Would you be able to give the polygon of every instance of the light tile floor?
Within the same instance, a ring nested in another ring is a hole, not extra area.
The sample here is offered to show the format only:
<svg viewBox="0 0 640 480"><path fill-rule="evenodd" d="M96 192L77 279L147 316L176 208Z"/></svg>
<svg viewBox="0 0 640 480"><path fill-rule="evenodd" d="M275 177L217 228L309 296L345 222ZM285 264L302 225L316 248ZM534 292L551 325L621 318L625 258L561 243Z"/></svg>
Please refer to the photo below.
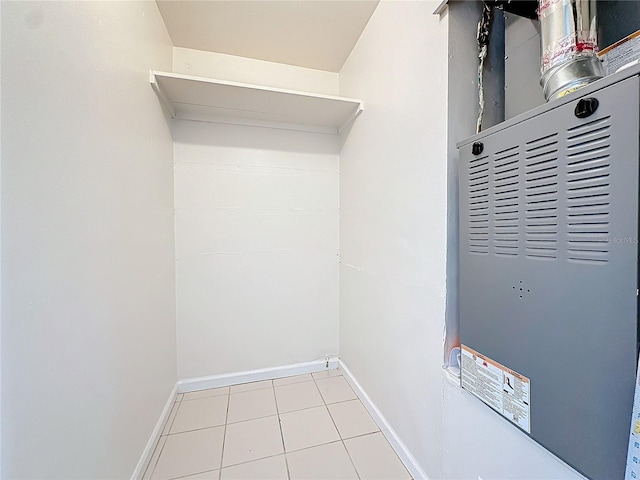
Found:
<svg viewBox="0 0 640 480"><path fill-rule="evenodd" d="M335 480L359 479L364 480L407 480L411 477L352 389L337 369L323 372L207 390L178 395L144 477L151 480L183 479L240 480L297 480L302 479Z"/></svg>

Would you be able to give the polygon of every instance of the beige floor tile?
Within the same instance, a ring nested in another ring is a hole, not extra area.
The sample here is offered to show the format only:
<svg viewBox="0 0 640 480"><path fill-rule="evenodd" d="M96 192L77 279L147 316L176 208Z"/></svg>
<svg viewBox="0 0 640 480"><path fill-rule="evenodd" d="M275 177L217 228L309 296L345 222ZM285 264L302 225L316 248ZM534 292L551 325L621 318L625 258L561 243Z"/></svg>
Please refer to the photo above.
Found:
<svg viewBox="0 0 640 480"><path fill-rule="evenodd" d="M294 384L286 385L275 387L275 391L277 403L278 411L282 413L323 405L324 403L316 385L315 382L303 382Z"/></svg>
<svg viewBox="0 0 640 480"><path fill-rule="evenodd" d="M411 478L410 475L382 433L378 432L373 434L348 439L344 441L350 456L362 480L407 480Z"/></svg>
<svg viewBox="0 0 640 480"><path fill-rule="evenodd" d="M209 397L193 400L180 402L178 411L176 415L170 430L170 434L210 427L224 425L226 420L228 396L224 395L221 396Z"/></svg>
<svg viewBox="0 0 640 480"><path fill-rule="evenodd" d="M267 389L253 390L244 392L231 394L229 400L228 418L226 422L233 423L278 414L276 406L274 392L272 388Z"/></svg>
<svg viewBox="0 0 640 480"><path fill-rule="evenodd" d="M278 386L291 384L309 381L313 380L312 374L306 374L304 375L299 375L287 377L282 378L273 380L274 386Z"/></svg>
<svg viewBox="0 0 640 480"><path fill-rule="evenodd" d="M296 411L280 415L281 425L285 448L287 452L337 441L340 437L326 407L322 406L313 408Z"/></svg>
<svg viewBox="0 0 640 480"><path fill-rule="evenodd" d="M336 442L293 452L286 454L288 462L290 477L291 480L344 480L359 479L342 442Z"/></svg>
<svg viewBox="0 0 640 480"><path fill-rule="evenodd" d="M313 372L312 374L313 378L317 379L326 378L337 376L341 376L342 374L340 370L338 369L331 369L329 370L325 370L318 372Z"/></svg>
<svg viewBox="0 0 640 480"><path fill-rule="evenodd" d="M322 379L317 379L316 383L324 400L327 404L356 399L357 397L345 379L341 376Z"/></svg>
<svg viewBox="0 0 640 480"><path fill-rule="evenodd" d="M152 476L153 480L176 478L192 474L204 472L219 468L222 452L224 433L224 426L205 429L171 435L167 439Z"/></svg>
<svg viewBox="0 0 640 480"><path fill-rule="evenodd" d="M380 430L359 399L328 405L329 411L342 438L348 438L375 432Z"/></svg>
<svg viewBox="0 0 640 480"><path fill-rule="evenodd" d="M163 447L168 437L164 436L161 436L156 446L149 463L146 468L143 478L143 480L147 480L150 479L158 460Z"/></svg>
<svg viewBox="0 0 640 480"><path fill-rule="evenodd" d="M231 386L231 393L238 393L247 391L273 387L273 383L272 380L266 380L264 381L252 382L243 384L235 385Z"/></svg>
<svg viewBox="0 0 640 480"><path fill-rule="evenodd" d="M229 394L229 386L223 387L196 391L183 394L183 400L191 400L209 397Z"/></svg>
<svg viewBox="0 0 640 480"><path fill-rule="evenodd" d="M168 419L163 428L162 435L168 435L171 427L173 423L181 402L174 402L171 409Z"/></svg>
<svg viewBox="0 0 640 480"><path fill-rule="evenodd" d="M178 477L180 478L176 480L218 480L219 476L219 470L214 470L212 471L204 472L196 474L183 477Z"/></svg>
<svg viewBox="0 0 640 480"><path fill-rule="evenodd" d="M222 471L221 480L288 480L288 475L286 463L284 455L280 455L225 468Z"/></svg>
<svg viewBox="0 0 640 480"><path fill-rule="evenodd" d="M223 461L223 467L238 464L284 453L280 429L278 416L272 416L263 418L237 423L227 425Z"/></svg>

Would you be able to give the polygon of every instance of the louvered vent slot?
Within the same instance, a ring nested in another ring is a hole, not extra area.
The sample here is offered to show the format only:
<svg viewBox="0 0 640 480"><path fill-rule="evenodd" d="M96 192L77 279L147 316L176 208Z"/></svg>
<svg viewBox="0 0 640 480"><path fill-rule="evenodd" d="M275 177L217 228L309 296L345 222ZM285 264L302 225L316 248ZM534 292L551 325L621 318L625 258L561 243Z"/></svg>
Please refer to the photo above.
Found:
<svg viewBox="0 0 640 480"><path fill-rule="evenodd" d="M597 264L607 263L609 255L609 247L608 240L610 232L610 124L608 116L567 130L567 256L568 260Z"/></svg>
<svg viewBox="0 0 640 480"><path fill-rule="evenodd" d="M488 254L489 250L489 160L487 156L472 159L469 163L469 183L468 187L469 197L469 252L475 254Z"/></svg>
<svg viewBox="0 0 640 480"><path fill-rule="evenodd" d="M526 243L526 254L528 258L537 259L557 259L558 244L558 133L553 133L526 143L525 176L525 215L526 227L525 231Z"/></svg>
<svg viewBox="0 0 640 480"><path fill-rule="evenodd" d="M519 147L515 146L496 152L493 158L493 252L499 256L517 256L519 252L518 236L519 232L519 210L518 203L520 185L519 170Z"/></svg>

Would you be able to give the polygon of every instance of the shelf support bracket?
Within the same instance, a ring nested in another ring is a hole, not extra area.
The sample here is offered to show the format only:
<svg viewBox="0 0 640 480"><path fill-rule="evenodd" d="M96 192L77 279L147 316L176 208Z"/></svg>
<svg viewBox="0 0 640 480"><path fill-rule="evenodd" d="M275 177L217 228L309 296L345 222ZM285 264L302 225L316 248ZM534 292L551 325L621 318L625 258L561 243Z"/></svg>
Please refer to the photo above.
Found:
<svg viewBox="0 0 640 480"><path fill-rule="evenodd" d="M355 120L364 110L364 106L362 101L354 111L351 117L338 128L338 134L342 133L344 129L345 129L351 125Z"/></svg>
<svg viewBox="0 0 640 480"><path fill-rule="evenodd" d="M162 103L166 108L172 118L176 118L176 113L174 108L172 104L166 96L160 87L153 72L150 72L150 83L153 89L156 93L160 99Z"/></svg>

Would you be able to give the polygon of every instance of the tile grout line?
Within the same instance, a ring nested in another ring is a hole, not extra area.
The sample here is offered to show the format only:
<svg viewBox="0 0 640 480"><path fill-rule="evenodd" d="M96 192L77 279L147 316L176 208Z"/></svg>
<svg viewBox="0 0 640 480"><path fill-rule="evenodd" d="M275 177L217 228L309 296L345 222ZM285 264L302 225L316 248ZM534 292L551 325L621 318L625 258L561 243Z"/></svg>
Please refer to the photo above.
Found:
<svg viewBox="0 0 640 480"><path fill-rule="evenodd" d="M335 374L327 375L319 377L313 374L316 373L327 373L327 372L336 370L338 369L333 369L331 370L323 370L319 372L315 372L311 373L312 377L314 381L321 380L343 376L342 372Z"/></svg>
<svg viewBox="0 0 640 480"><path fill-rule="evenodd" d="M224 424L204 426L187 430L172 433L168 433L164 436L169 436L174 435L196 431L228 425L232 425L236 424L270 417L278 415L279 412L277 411L273 414L259 416L231 422L228 422L228 411L230 403L231 395L232 394L228 394L227 416ZM215 398L213 397L205 397L197 399L189 400L184 401L191 401L202 400L206 398ZM307 407L301 410L312 408L316 408L317 406L312 407ZM290 413L299 410L294 410L290 412L282 412L285 413ZM245 393L250 393L248 392L240 392L240 394ZM267 388L264 388L260 390L267 390ZM220 397L224 395L219 395L215 397ZM276 410L277 408L277 400L276 402Z"/></svg>
<svg viewBox="0 0 640 480"><path fill-rule="evenodd" d="M241 417L241 419L232 421L227 420L227 424L231 425L253 420L274 416L278 414L276 404L276 413L262 414L258 416L245 418ZM232 395L237 395L252 394L256 392L266 392L269 388L262 388L264 389L242 392L230 395L229 403L230 403ZM263 405L263 403L256 401L262 399L256 399L251 399L251 404L256 404ZM270 387L270 388L275 398L274 388Z"/></svg>
<svg viewBox="0 0 640 480"><path fill-rule="evenodd" d="M229 394L238 394L256 391L261 390L265 390L273 387L273 380L270 380L272 383L270 386L261 387L245 390L233 392L231 391L231 387L241 385L248 385L246 384L230 385L229 388ZM263 382L266 380L262 380L259 382ZM251 382L249 383L253 383L255 382Z"/></svg>
<svg viewBox="0 0 640 480"><path fill-rule="evenodd" d="M352 465L358 479L360 480L360 475L352 458L347 448L342 435L338 429L327 403L325 402L325 407L328 412L332 422L340 438L340 442L342 443L343 447L347 454L351 464ZM356 397L360 402L360 400L356 393ZM324 396L323 399L324 401Z"/></svg>
<svg viewBox="0 0 640 480"><path fill-rule="evenodd" d="M225 431L223 443L223 453L221 457L220 471L218 480L221 480L222 471L223 467L222 460L223 462L224 449L226 438L226 429L227 425L232 425L256 420L278 416L277 409L277 401L275 398L275 390L273 386L273 380L270 380L272 384L270 387L266 387L258 389L241 392L236 393L246 393L251 391L264 390L271 388L274 395L274 400L276 403L276 414L253 418L231 423L230 424L225 420ZM227 465L223 468L227 468L253 462L256 461L277 456L282 454L275 454L277 455L272 455L234 464ZM227 413L226 420L228 420L228 414L230 406L231 393L230 392L227 408ZM282 455L284 455L284 444L283 447L283 451ZM281 439L282 437L282 431L281 433Z"/></svg>
<svg viewBox="0 0 640 480"><path fill-rule="evenodd" d="M172 434L162 435L165 437L172 437L178 435L186 434L200 431L204 430L217 428L226 426L224 425L226 424L221 424L217 425L214 425L201 427L183 431L171 433ZM263 417L261 418L265 418L267 417ZM241 422L236 422L239 423Z"/></svg>
<svg viewBox="0 0 640 480"><path fill-rule="evenodd" d="M273 393L276 406L276 410L278 418L279 429L281 434L281 438L283 450L283 455L285 460L285 464L287 472L287 479L290 480L291 477L289 469L287 454L284 441L284 436L282 428L282 421L280 415L278 404L277 397L275 393L275 383L273 389Z"/></svg>
<svg viewBox="0 0 640 480"><path fill-rule="evenodd" d="M225 469L239 466L257 462L260 461L273 458L280 456L284 456L286 454L282 453L277 453L279 454L270 455L263 457L258 458L251 460L227 465L224 467ZM191 474L189 475L193 475L195 474Z"/></svg>
<svg viewBox="0 0 640 480"><path fill-rule="evenodd" d="M162 436L166 437L188 433L207 429L216 428L227 425L235 425L240 423L244 423L256 420L273 417L279 415L279 412L274 414L262 416L228 423L224 424L206 426L178 432L170 433ZM307 407L302 409L289 411L287 412L281 412L284 414L294 413L299 411L322 407L324 405L316 405L318 406Z"/></svg>
<svg viewBox="0 0 640 480"><path fill-rule="evenodd" d="M313 381L313 377L312 373L308 373L306 374L296 375L288 377L282 377L271 380L274 382L274 387L279 387L297 384ZM277 385L275 383L276 381L281 380L285 380L302 376L307 376L307 375L311 378L306 379L302 379L297 381L288 382Z"/></svg>
<svg viewBox="0 0 640 480"><path fill-rule="evenodd" d="M304 380L296 382L287 383L276 385L274 383L274 388L279 387L283 387L287 386L298 385L304 383L308 383L314 380L311 379L309 380Z"/></svg>
<svg viewBox="0 0 640 480"><path fill-rule="evenodd" d="M176 409L176 414L182 399L181 394L176 393L172 407L166 420L162 427L160 432L160 436L156 444L149 463L146 467L142 477L143 480L149 471L149 479L152 478L153 474L162 454L165 445L168 438L165 438L165 440L161 447L160 446L163 437L168 437L170 426L168 431L167 429L167 435L163 435L163 433L167 427L170 421L172 423L175 418L175 416L172 417L173 410ZM152 467L151 466L155 451L160 447L160 451Z"/></svg>
<svg viewBox="0 0 640 480"><path fill-rule="evenodd" d="M170 433L174 423L181 405L181 402L174 402L175 415L174 413L173 415L173 408L172 410L166 424L166 435L167 437ZM164 428L163 431L164 433Z"/></svg>
<svg viewBox="0 0 640 480"><path fill-rule="evenodd" d="M409 476L409 480L413 480L411 474L404 463L399 456L384 434L381 430L377 430L377 431L364 434L344 439L345 440L350 440L380 434L395 456L395 457L399 462ZM347 451L349 453L348 448ZM346 443L345 446L346 449Z"/></svg>
<svg viewBox="0 0 640 480"><path fill-rule="evenodd" d="M162 435L161 438L165 436L165 441L163 445L160 453L158 456L154 470L158 463L160 459L165 446L167 442L169 436L189 433L202 430L218 428L226 425L217 425L200 428L179 432L169 433L170 429L173 425L173 423L177 414L177 410L180 405L176 406L176 414L173 418L171 425L166 435ZM183 478L186 478L192 475L197 475L202 473L206 473L214 470L205 470L207 471L189 473L188 475L176 478L175 480L179 480ZM174 405L182 403L184 396L180 397L180 400L174 401ZM202 397L202 398L194 399L192 400L199 400L203 398L212 398L213 397ZM226 429L223 433L223 448L224 446L224 435ZM227 411L228 413L229 400L227 402ZM221 468L219 472L219 478L221 474ZM224 394L228 397L230 395ZM168 424L170 417L167 421ZM177 394L180 395L185 395L183 394ZM216 395L219 396L224 396L222 395ZM163 429L164 432L164 426Z"/></svg>
<svg viewBox="0 0 640 480"><path fill-rule="evenodd" d="M374 435L381 432L378 430L376 431L358 435L352 437L344 438L340 437L339 439L330 441L316 445L307 446L286 452L284 453L295 453L306 450L326 445L341 442L348 440L365 437L365 436ZM241 462L237 464L233 464L233 466L239 465L245 463L250 463L256 460L252 460L247 462ZM279 454L275 455L271 455L268 457L263 458L269 458L274 456L281 455Z"/></svg>
<svg viewBox="0 0 640 480"><path fill-rule="evenodd" d="M350 401L357 400L362 405L369 416L373 421L377 428L376 432L371 432L351 437L344 439L340 434L341 440L354 467L359 478L360 478L359 473L352 458L348 449L346 446L345 440L357 438L361 438L370 435L374 435L380 433L402 465L409 474L410 478L413 479L408 469L394 448L389 441L389 440L376 421L365 406L360 398L348 381L347 382L348 386L357 398ZM339 403L343 403L351 400L345 400L347 401L332 403L334 404ZM344 377L341 372L340 376Z"/></svg>
<svg viewBox="0 0 640 480"><path fill-rule="evenodd" d="M316 405L308 407L300 408L301 409L292 410L284 412L279 412L279 414L283 414L286 415L288 414L306 410L309 410L315 408L321 407L325 404L321 405Z"/></svg>
<svg viewBox="0 0 640 480"><path fill-rule="evenodd" d="M358 478L359 479L361 478L357 468L346 445L344 441L345 440L341 438L341 441L351 463Z"/></svg>
<svg viewBox="0 0 640 480"><path fill-rule="evenodd" d="M203 471L191 473L188 474L180 477L173 477L169 480L179 480L190 479L188 478L196 475L200 475L204 473L207 473L215 471L216 470L206 470L204 471Z"/></svg>
<svg viewBox="0 0 640 480"><path fill-rule="evenodd" d="M217 397L225 395L229 395L229 387L217 387L219 388L228 390L224 393L214 394L202 396L194 398L185 398L188 394L192 393L196 393L203 392L209 390L216 390L217 388L215 389L208 389L190 392L186 392L180 395L183 395L181 402L184 401L190 401L201 400L201 399Z"/></svg>
<svg viewBox="0 0 640 480"><path fill-rule="evenodd" d="M175 423L175 418L178 416L176 411L171 427L165 436L169 436L188 433L207 429L220 427L226 425L227 418L225 416L225 422L222 424L207 425L195 428L191 428L187 430L183 430L174 432L170 432L173 427L173 423ZM230 397L227 393L226 395L218 395L214 397L206 397L184 401L190 402L202 400L208 400L214 398L219 398L227 395L227 415L230 401L229 398Z"/></svg>
<svg viewBox="0 0 640 480"><path fill-rule="evenodd" d="M162 439L162 434L158 439L158 440L154 446L153 452L150 459L148 464L147 464L143 473L141 477L140 476L141 480L145 480L153 462L156 450L159 448L159 445ZM157 458L156 461L153 465L153 469L155 469L155 463L157 463ZM149 478L153 472L150 472L148 479ZM163 428L164 430L164 426L163 424ZM159 460L159 455L158 458Z"/></svg>
<svg viewBox="0 0 640 480"><path fill-rule="evenodd" d="M287 452L285 453L296 453L312 449L319 447L341 442L341 438L327 442L321 444L308 446ZM277 455L273 455L271 457L272 457ZM265 458L269 458L270 457L265 457ZM247 463L249 462L245 462L243 463ZM234 464L237 465L239 464Z"/></svg>
<svg viewBox="0 0 640 480"><path fill-rule="evenodd" d="M361 401L357 395L353 390L346 380L342 375L335 375L337 376L328 377L321 379L316 380L316 386L320 392L324 402L327 406L339 403L356 400ZM332 379L341 377L343 378L350 390L356 398L349 398L342 400L329 402L325 399L323 394L318 385L318 380L323 381Z"/></svg>
<svg viewBox="0 0 640 480"><path fill-rule="evenodd" d="M328 410L326 401L319 387L318 386L317 381L314 377L314 384L316 388L316 389L320 395L321 398L325 407L326 408L327 408Z"/></svg>
<svg viewBox="0 0 640 480"><path fill-rule="evenodd" d="M164 442L162 442L162 436L161 436L156 445L156 449L160 448L159 454L155 460L155 463L153 464L153 468L151 468L151 461L149 465L148 465L142 478L144 479L147 474L147 471L149 471L149 475L148 479L152 478L163 451L166 444L166 437ZM162 443L162 446L160 446L160 443ZM152 455L152 460L153 458L153 453ZM155 454L155 450L154 448L154 452Z"/></svg>
<svg viewBox="0 0 640 480"><path fill-rule="evenodd" d="M273 388L273 383L273 379L270 379L272 385L245 390L238 392L232 392L231 388L235 386L248 385L252 383L264 382L268 380L262 380L255 382L250 382L219 387L209 388L187 392L182 393L182 395L187 395L191 393L195 393L204 392L208 390L226 389L227 391L224 393L208 395L196 398L186 398L181 401L187 401L200 400L204 398L209 398L219 396L236 394L245 393L253 391L262 390ZM302 382L294 382L297 383L304 383Z"/></svg>
<svg viewBox="0 0 640 480"><path fill-rule="evenodd" d="M273 416L278 416L278 419L285 463L289 480L291 476L289 469L287 453L292 453L286 451L281 416L291 413L307 410L324 406L328 412L335 428L337 429L335 422L327 406L356 400L360 401L356 394L356 399L349 399L343 400L329 404L325 399L318 385L317 381L329 378L343 376L340 374L317 379L312 373L310 378L300 381L277 386L284 387L303 384L313 381L314 385L322 400L322 404L284 412L280 412L275 389L276 387L274 379L269 380L270 386L263 387L239 392L231 393L231 388L234 386L229 386L227 393L191 399L187 398L185 393L177 395L171 410L175 409L174 415L169 415L162 430L168 432L161 436L153 452L160 447L160 451L157 457L154 465L148 464L145 470L143 477L150 472L152 476L161 457L169 437L175 435L213 428L219 427L221 425L216 425L189 430L182 432L171 432L180 408L183 401L201 400L207 398L212 398L227 395L227 402L225 416L225 422L223 426L223 439L218 478L220 480L222 475L224 453L226 445L226 429L230 425L266 418ZM247 419L236 422L229 423L229 415L231 395L239 394L268 389L271 388L276 406L276 411L275 415L268 415L260 417ZM298 452L323 445L327 445L333 443L342 442L345 449L344 440L338 431L339 440L324 443L319 445L315 445L291 451ZM228 465L228 467L249 463L262 459L255 459L246 462L242 462L232 465ZM269 458L281 455L280 454L268 456L263 458ZM349 455L350 460L353 466L353 461ZM357 435L363 436L368 434Z"/></svg>
<svg viewBox="0 0 640 480"><path fill-rule="evenodd" d="M222 473L222 469L226 439L227 422L228 418L230 404L231 394L229 388L229 394L227 397L227 405L225 417L225 422L223 432L223 441L220 460L219 464L220 466L218 476L218 480L221 480Z"/></svg>
<svg viewBox="0 0 640 480"><path fill-rule="evenodd" d="M277 413L274 414L261 416L260 417L250 418L238 421L232 422L227 422L227 425L234 425L251 421L256 420L277 416Z"/></svg>
<svg viewBox="0 0 640 480"><path fill-rule="evenodd" d="M324 400L324 399L316 384L314 379L314 384L316 388L316 390L320 395L321 401L322 399L323 404L318 405L314 405L307 407L291 410L284 412L278 412L278 414L286 414L318 407L325 405ZM274 387L274 393L276 388L280 388L291 387L295 385L300 385L304 383L310 383L310 381L306 381L304 382L299 382L292 384L281 385L277 387Z"/></svg>

